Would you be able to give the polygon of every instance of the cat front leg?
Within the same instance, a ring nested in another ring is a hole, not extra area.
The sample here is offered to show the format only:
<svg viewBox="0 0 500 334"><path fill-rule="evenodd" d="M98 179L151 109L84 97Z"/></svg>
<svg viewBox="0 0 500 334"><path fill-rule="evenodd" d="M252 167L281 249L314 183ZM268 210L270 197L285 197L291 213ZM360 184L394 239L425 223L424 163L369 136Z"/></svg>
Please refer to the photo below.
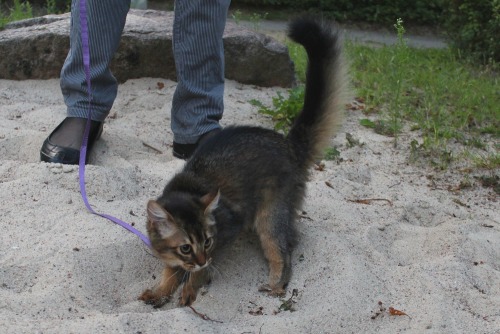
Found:
<svg viewBox="0 0 500 334"><path fill-rule="evenodd" d="M163 269L162 276L160 283L154 288L145 290L138 299L143 300L146 304L150 304L157 308L161 307L165 304L170 301L172 295L177 289L180 283L180 278L184 272L182 269L169 267L168 266Z"/></svg>
<svg viewBox="0 0 500 334"><path fill-rule="evenodd" d="M179 302L179 306L188 306L192 304L196 300L198 291L202 286L208 283L209 279L208 273L208 269L207 268L194 272L190 272L188 280L184 284Z"/></svg>

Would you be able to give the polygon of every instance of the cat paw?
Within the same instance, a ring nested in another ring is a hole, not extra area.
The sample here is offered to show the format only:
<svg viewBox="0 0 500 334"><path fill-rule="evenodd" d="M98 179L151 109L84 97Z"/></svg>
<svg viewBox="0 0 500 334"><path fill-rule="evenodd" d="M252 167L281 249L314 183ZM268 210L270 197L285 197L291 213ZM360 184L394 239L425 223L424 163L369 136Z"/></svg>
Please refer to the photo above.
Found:
<svg viewBox="0 0 500 334"><path fill-rule="evenodd" d="M284 297L286 294L286 290L282 287L278 286L274 287L272 287L268 284L264 284L259 287L259 291L262 292L267 292L269 296L276 297Z"/></svg>
<svg viewBox="0 0 500 334"><path fill-rule="evenodd" d="M143 301L147 304L149 305L153 305L154 308L159 308L169 302L170 298L170 296L159 296L149 289L146 289L141 295L138 299Z"/></svg>

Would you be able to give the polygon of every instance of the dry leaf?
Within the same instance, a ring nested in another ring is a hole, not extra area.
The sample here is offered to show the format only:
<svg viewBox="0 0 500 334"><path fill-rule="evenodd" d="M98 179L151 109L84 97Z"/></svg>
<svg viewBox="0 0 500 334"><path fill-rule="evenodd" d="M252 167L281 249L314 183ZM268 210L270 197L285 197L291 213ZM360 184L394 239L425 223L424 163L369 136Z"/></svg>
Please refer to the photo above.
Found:
<svg viewBox="0 0 500 334"><path fill-rule="evenodd" d="M411 318L409 315L402 311L396 309L392 307L389 307L388 310L389 314L395 316L409 316L407 317Z"/></svg>

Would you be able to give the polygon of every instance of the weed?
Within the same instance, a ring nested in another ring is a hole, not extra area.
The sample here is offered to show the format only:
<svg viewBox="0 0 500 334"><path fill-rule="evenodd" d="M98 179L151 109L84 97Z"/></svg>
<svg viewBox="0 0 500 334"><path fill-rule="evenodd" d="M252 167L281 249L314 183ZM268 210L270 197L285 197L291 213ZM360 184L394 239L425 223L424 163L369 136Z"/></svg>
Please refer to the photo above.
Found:
<svg viewBox="0 0 500 334"><path fill-rule="evenodd" d="M252 24L254 30L257 31L261 28L260 27L261 21L266 19L268 15L267 11L266 13L262 14L258 13L252 13L249 18L249 19Z"/></svg>
<svg viewBox="0 0 500 334"><path fill-rule="evenodd" d="M376 121L372 121L367 119L361 119L360 124L366 127L373 128L376 133L394 137L394 146L397 147L398 136L402 128L402 122L403 116L402 109L406 107L406 101L402 101L403 93L403 86L409 58L409 49L404 37L405 31L403 25L403 21L400 17L394 26L397 32L397 42L395 46L389 48L390 52L390 56L387 63L383 67L388 69L388 71L382 70L382 66L375 69L380 72L380 75L385 77L387 88L386 95L388 119L381 119ZM371 94L367 97L374 99L374 94ZM376 110L380 108L370 108L370 110Z"/></svg>
<svg viewBox="0 0 500 334"><path fill-rule="evenodd" d="M241 10L237 9L231 15L231 16L236 24L239 25L241 21L242 17L242 13Z"/></svg>
<svg viewBox="0 0 500 334"><path fill-rule="evenodd" d="M335 147L329 147L331 148L327 148L324 155L324 159L327 160L338 160L340 157L340 151Z"/></svg>
<svg viewBox="0 0 500 334"><path fill-rule="evenodd" d="M48 14L57 14L58 11L57 10L56 0L46 0L47 15Z"/></svg>
<svg viewBox="0 0 500 334"><path fill-rule="evenodd" d="M305 83L306 79L307 61L307 55L305 49L299 44L291 41L287 41L286 46L287 44L289 54L294 64L295 72L299 81Z"/></svg>
<svg viewBox="0 0 500 334"><path fill-rule="evenodd" d="M1 11L2 6L2 2L0 0L0 29L3 29L6 24L10 22L31 18L33 17L33 10L31 4L27 1L22 3L21 0L13 0L13 7L9 8L9 15L4 15Z"/></svg>
<svg viewBox="0 0 500 334"><path fill-rule="evenodd" d="M276 97L273 98L273 107L268 107L264 105L259 101L255 100L250 101L251 104L258 107L260 113L271 116L275 124L275 130L287 133L295 118L302 109L305 91L305 85L299 85L288 91L288 98L285 98L282 94L278 92ZM295 67L295 71L300 82L304 83L306 79L307 55L304 48L299 44L289 41L287 44L290 56L294 63Z"/></svg>
<svg viewBox="0 0 500 334"><path fill-rule="evenodd" d="M403 75L405 71L405 66L408 60L408 47L404 38L405 30L403 26L403 20L399 18L394 26L397 32L397 41L396 45L393 49L394 53L392 65L392 76L393 84L395 87L395 92L390 104L390 123L389 129L391 130L394 137L394 146L397 146L398 135L402 128L401 121L402 117L401 112L400 98L402 93L403 81Z"/></svg>
<svg viewBox="0 0 500 334"><path fill-rule="evenodd" d="M458 188L460 190L465 189L472 188L473 184L473 182L470 177L471 176L466 175L460 182Z"/></svg>
<svg viewBox="0 0 500 334"><path fill-rule="evenodd" d="M486 145L482 139L478 137L466 138L463 137L463 136L457 135L461 138L459 140L463 145L467 146L484 150L486 149Z"/></svg>
<svg viewBox="0 0 500 334"><path fill-rule="evenodd" d="M373 121L369 119L362 119L359 121L361 125L373 129L375 133L376 133L387 136L394 137L395 133L400 131L400 126L397 126L401 123L400 122L396 123L382 119L377 120Z"/></svg>
<svg viewBox="0 0 500 334"><path fill-rule="evenodd" d="M422 160L422 158L429 162L433 166L441 170L447 169L451 162L454 161L455 157L452 151L446 148L446 146L440 145L428 137L424 137L422 144L415 139L410 142L410 161L414 163L418 162Z"/></svg>
<svg viewBox="0 0 500 334"><path fill-rule="evenodd" d="M350 148L357 146L361 147L364 146L365 143L359 141L361 140L354 138L354 136L350 133L348 132L347 131L345 135L347 143L347 147Z"/></svg>
<svg viewBox="0 0 500 334"><path fill-rule="evenodd" d="M280 131L286 134L296 117L302 109L305 89L306 88L302 85L289 90L288 93L288 98L285 98L279 91L276 97L273 98L273 107L271 108L266 106L259 101L255 100L250 100L249 103L259 108L258 112L272 117L272 119L275 123L275 130Z"/></svg>
<svg viewBox="0 0 500 334"><path fill-rule="evenodd" d="M492 188L495 193L500 195L500 177L497 175L484 176L479 176L479 180L484 188Z"/></svg>
<svg viewBox="0 0 500 334"><path fill-rule="evenodd" d="M498 153L491 153L493 154L483 155L477 155L472 158L473 161L476 167L483 168L491 170L499 169L500 167L500 154Z"/></svg>

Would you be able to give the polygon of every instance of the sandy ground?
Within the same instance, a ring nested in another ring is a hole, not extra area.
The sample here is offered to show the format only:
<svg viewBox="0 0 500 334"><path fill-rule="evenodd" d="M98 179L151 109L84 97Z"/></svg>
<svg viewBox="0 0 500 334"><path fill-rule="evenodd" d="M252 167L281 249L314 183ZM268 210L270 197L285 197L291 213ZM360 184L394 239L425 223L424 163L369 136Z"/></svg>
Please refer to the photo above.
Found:
<svg viewBox="0 0 500 334"><path fill-rule="evenodd" d="M39 149L46 136L66 115L57 81L0 81L0 331L4 333L411 333L500 333L500 219L497 199L492 191L478 186L457 193L446 190L458 182L453 176L408 163L408 137L402 136L400 149L393 148L392 140L359 126L360 112L348 111L344 126L332 142L341 152L341 161L326 161L323 171L312 169L304 211L298 225L300 242L293 256L293 274L286 299L271 298L257 291L257 287L267 279L267 267L255 238L245 234L215 261L218 273L193 306L213 320L204 320L188 308L179 308L173 302L157 310L136 300L142 291L158 282L162 266L140 239L118 226L87 211L80 197L77 167L39 162ZM175 82L145 78L124 83L87 168L87 190L90 201L96 210L119 217L145 232L145 205L148 199L158 196L166 183L184 163L172 157L169 123L170 103ZM247 86L228 80L226 92L226 109L223 124L255 124L272 128L270 120L259 114L247 101L257 99L268 105L279 89ZM345 133L349 133L362 144L349 146ZM390 315L389 307L405 312L407 316ZM284 301L289 301L294 311L284 310ZM161 153L147 147L143 143L156 147ZM362 203L362 199L382 199Z"/></svg>

